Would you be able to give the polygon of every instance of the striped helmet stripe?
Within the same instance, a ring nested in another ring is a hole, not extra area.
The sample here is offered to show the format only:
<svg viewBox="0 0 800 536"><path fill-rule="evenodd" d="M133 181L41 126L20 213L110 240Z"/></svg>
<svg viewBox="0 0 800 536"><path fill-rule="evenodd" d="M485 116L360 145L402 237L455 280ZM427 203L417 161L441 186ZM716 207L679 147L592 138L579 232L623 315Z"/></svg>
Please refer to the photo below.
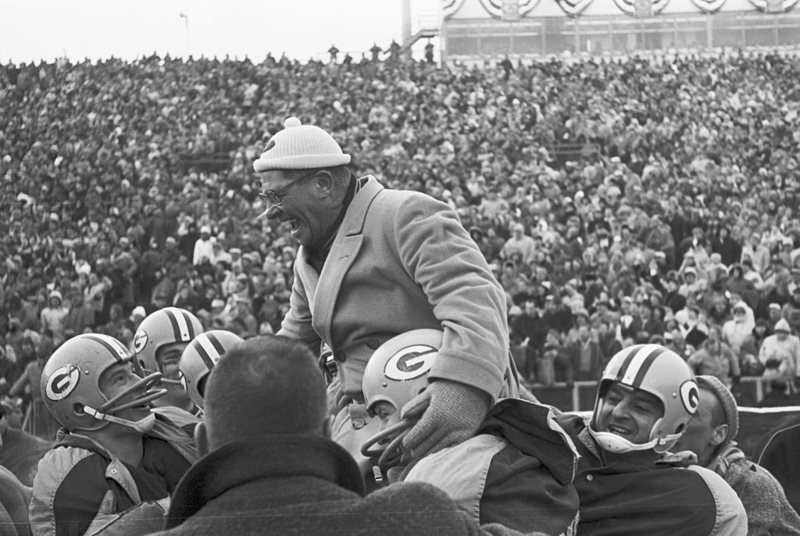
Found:
<svg viewBox="0 0 800 536"><path fill-rule="evenodd" d="M646 345L646 346L635 348L626 358L617 376L620 383L634 387L639 388L650 367L657 356L665 350L663 348L655 345Z"/></svg>
<svg viewBox="0 0 800 536"><path fill-rule="evenodd" d="M218 356L222 356L225 352L225 348L219 340L214 333L209 333L207 337L215 349Z"/></svg>
<svg viewBox="0 0 800 536"><path fill-rule="evenodd" d="M193 340L193 345L199 355L208 369L211 370L214 366L215 361L214 357L218 358L222 352L214 345L209 336L201 336Z"/></svg>
<svg viewBox="0 0 800 536"><path fill-rule="evenodd" d="M631 347L628 353L618 371L616 376L615 381L619 382L623 381L623 378L631 363L637 352L637 347Z"/></svg>
<svg viewBox="0 0 800 536"><path fill-rule="evenodd" d="M633 382L633 387L640 388L652 364L659 355L666 351L667 348L659 347L647 355L640 367Z"/></svg>
<svg viewBox="0 0 800 536"><path fill-rule="evenodd" d="M171 323L175 340L176 341L191 341L194 337L194 331L191 322L187 317L185 313L179 309L169 307L171 308L165 308L165 312Z"/></svg>
<svg viewBox="0 0 800 536"><path fill-rule="evenodd" d="M130 357L129 351L117 340L109 336L102 334L86 334L85 337L98 343L105 347L110 353L116 357L119 362L123 362Z"/></svg>

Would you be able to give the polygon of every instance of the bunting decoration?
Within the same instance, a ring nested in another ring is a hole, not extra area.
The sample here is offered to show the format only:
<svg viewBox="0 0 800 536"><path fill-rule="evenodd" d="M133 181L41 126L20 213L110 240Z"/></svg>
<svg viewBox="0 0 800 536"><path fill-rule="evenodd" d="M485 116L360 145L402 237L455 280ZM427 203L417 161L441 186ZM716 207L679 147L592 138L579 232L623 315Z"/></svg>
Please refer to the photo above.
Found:
<svg viewBox="0 0 800 536"><path fill-rule="evenodd" d="M465 0L442 0L442 18L446 19L450 17L458 11L463 5Z"/></svg>
<svg viewBox="0 0 800 536"><path fill-rule="evenodd" d="M580 14L593 0L555 0L564 13L571 17L574 17Z"/></svg>
<svg viewBox="0 0 800 536"><path fill-rule="evenodd" d="M507 3L503 0L479 0L482 6L493 18L504 18L504 4ZM520 18L529 12L538 4L539 0L518 0L517 5L517 14Z"/></svg>
<svg viewBox="0 0 800 536"><path fill-rule="evenodd" d="M614 0L618 8L625 13L629 15L634 16L636 12L636 0ZM652 4L652 13L655 14L660 13L666 6L669 2L669 0L651 0ZM749 0L754 1L756 0Z"/></svg>
<svg viewBox="0 0 800 536"><path fill-rule="evenodd" d="M800 0L750 0L751 4L759 10L769 12L786 12L792 9Z"/></svg>
<svg viewBox="0 0 800 536"><path fill-rule="evenodd" d="M720 9L724 5L727 0L692 0L693 3L702 11L706 13L714 13Z"/></svg>

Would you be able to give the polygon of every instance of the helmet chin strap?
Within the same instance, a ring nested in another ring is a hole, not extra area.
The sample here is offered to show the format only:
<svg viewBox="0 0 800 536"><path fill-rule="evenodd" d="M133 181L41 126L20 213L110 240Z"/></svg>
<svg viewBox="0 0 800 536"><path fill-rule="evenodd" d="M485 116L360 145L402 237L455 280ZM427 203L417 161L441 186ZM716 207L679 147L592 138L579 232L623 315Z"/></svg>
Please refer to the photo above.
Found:
<svg viewBox="0 0 800 536"><path fill-rule="evenodd" d="M156 418L155 414L151 412L149 415L137 421L131 421L126 419L122 419L109 414L102 413L88 406L84 406L84 412L97 419L122 425L132 429L143 435L151 431L155 422Z"/></svg>
<svg viewBox="0 0 800 536"><path fill-rule="evenodd" d="M662 438L657 438L642 444L633 443L626 439L616 434L609 432L596 432L591 425L588 428L590 434L604 450L614 453L624 453L636 451L642 451L652 449L659 453L664 452L673 446L676 441L680 438L681 434L676 434L668 435Z"/></svg>

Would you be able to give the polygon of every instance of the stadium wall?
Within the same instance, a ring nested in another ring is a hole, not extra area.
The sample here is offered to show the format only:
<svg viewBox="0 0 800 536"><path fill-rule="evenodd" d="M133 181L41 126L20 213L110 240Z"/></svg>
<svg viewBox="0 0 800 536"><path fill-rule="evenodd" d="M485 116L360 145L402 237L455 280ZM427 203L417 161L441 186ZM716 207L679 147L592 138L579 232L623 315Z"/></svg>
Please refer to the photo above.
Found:
<svg viewBox="0 0 800 536"><path fill-rule="evenodd" d="M500 0L444 0L441 32L443 60L471 63L501 58L505 56L522 59L552 55L620 55L646 51L694 51L732 47L797 49L800 45L800 2L796 0L516 0L511 2Z"/></svg>

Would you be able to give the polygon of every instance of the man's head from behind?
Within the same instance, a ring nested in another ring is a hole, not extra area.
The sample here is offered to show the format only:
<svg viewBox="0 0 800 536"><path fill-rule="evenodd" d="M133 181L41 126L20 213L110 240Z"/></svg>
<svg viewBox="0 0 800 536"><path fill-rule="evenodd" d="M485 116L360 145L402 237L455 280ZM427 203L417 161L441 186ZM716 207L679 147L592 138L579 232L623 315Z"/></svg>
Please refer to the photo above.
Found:
<svg viewBox="0 0 800 536"><path fill-rule="evenodd" d="M232 442L254 437L278 434L301 434L322 435L326 420L326 395L323 377L314 358L305 346L287 338L268 335L249 339L228 351L219 361L208 377L205 394L205 423L199 426L196 435L201 456Z"/></svg>
<svg viewBox="0 0 800 536"><path fill-rule="evenodd" d="M698 410L690 421L684 434L675 446L675 451L688 450L694 452L698 457L698 462L701 466L708 467L724 446L734 439L738 431L738 410L736 400L728 388L715 376L701 375L694 378L700 390L700 401Z"/></svg>
<svg viewBox="0 0 800 536"><path fill-rule="evenodd" d="M589 431L605 451L620 454L637 451L665 452L672 447L684 431L688 422L697 409L699 396L697 386L692 377L692 373L685 361L677 354L660 345L644 344L626 348L616 354L609 362L600 380L594 412Z"/></svg>

